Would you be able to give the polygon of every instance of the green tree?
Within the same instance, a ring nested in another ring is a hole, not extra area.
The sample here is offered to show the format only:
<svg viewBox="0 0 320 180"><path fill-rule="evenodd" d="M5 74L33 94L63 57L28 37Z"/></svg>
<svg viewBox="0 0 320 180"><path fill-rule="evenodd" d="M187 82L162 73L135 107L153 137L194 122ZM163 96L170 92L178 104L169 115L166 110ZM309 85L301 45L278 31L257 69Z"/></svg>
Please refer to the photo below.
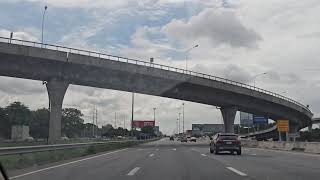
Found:
<svg viewBox="0 0 320 180"><path fill-rule="evenodd" d="M96 125L95 125L91 123L88 123L84 124L84 130L83 128L84 134L84 136L87 137L93 137L93 130L94 128L94 133L96 136L98 128Z"/></svg>
<svg viewBox="0 0 320 180"><path fill-rule="evenodd" d="M68 137L72 138L76 137L80 137L83 131L84 127L84 120L82 119L83 115L80 110L73 108L64 108L62 112L62 134L66 135Z"/></svg>
<svg viewBox="0 0 320 180"><path fill-rule="evenodd" d="M0 107L0 138L6 138L6 139L10 138L11 127L8 115L5 109Z"/></svg>
<svg viewBox="0 0 320 180"><path fill-rule="evenodd" d="M10 129L12 125L29 125L30 122L32 118L31 112L28 107L27 107L23 104L20 102L14 102L5 108L6 114L8 114L8 116L10 123Z"/></svg>
<svg viewBox="0 0 320 180"><path fill-rule="evenodd" d="M32 112L32 120L30 123L30 135L35 138L46 138L48 137L49 123L49 113L48 109L44 108L33 111Z"/></svg>

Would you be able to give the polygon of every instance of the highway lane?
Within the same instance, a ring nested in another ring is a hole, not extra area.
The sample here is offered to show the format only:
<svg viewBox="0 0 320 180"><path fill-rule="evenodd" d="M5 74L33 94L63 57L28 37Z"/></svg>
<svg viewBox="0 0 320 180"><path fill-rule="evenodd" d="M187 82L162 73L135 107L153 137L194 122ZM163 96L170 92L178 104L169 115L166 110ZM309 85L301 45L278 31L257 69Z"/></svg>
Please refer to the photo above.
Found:
<svg viewBox="0 0 320 180"><path fill-rule="evenodd" d="M243 156L231 155L227 154L217 155L210 154L208 149L207 142L203 143L187 143L173 142L165 139L162 140L122 150L90 157L83 160L71 161L66 164L62 163L22 171L10 172L11 177L31 171L35 173L25 175L15 178L19 180L44 179L52 180L57 179L61 180L72 179L82 180L83 179L118 179L122 180L151 179L159 180L170 179L224 179L228 180L239 179L261 179L265 180L272 179L290 180L301 179L318 179L320 172L319 159L320 161L320 155L313 155L301 153L290 153L286 152L243 148ZM50 167L43 170L40 169Z"/></svg>
<svg viewBox="0 0 320 180"><path fill-rule="evenodd" d="M252 179L270 180L275 179L288 180L315 179L319 179L320 171L320 155L314 154L309 154L296 152L292 152L273 150L260 149L254 148L243 148L241 156L233 155L228 154L230 153L222 153L219 155L214 155L209 153L208 148L204 147L197 147L192 150L200 154L206 154L208 158L210 158L223 164L226 166L231 166L249 175Z"/></svg>

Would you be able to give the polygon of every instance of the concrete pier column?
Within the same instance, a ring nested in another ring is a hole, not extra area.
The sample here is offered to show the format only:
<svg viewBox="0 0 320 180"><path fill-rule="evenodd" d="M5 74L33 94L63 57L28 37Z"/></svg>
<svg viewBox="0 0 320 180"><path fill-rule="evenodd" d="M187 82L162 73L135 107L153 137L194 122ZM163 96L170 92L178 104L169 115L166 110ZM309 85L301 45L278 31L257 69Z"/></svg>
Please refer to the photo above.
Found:
<svg viewBox="0 0 320 180"><path fill-rule="evenodd" d="M299 128L298 124L290 123L290 120L289 123L289 132L287 132L286 137L286 141L294 141L295 143L296 138L299 134ZM292 137L289 137L289 133L290 135Z"/></svg>
<svg viewBox="0 0 320 180"><path fill-rule="evenodd" d="M57 79L51 79L53 80L49 80L46 84L47 89L49 98L50 113L49 128L49 135L48 142L51 144L55 143L55 142L61 138L61 126L62 106L64 96L69 84L67 82L61 81L55 80Z"/></svg>
<svg viewBox="0 0 320 180"><path fill-rule="evenodd" d="M231 107L221 107L220 110L221 111L224 123L225 131L227 133L234 133L234 123L235 117L237 110L237 108L233 106Z"/></svg>

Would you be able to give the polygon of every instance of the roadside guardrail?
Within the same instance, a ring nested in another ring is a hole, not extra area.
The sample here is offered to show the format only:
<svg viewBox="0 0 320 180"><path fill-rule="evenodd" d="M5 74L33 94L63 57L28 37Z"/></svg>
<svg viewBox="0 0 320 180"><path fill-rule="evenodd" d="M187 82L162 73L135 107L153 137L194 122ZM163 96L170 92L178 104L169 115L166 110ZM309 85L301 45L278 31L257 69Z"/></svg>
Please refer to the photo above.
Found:
<svg viewBox="0 0 320 180"><path fill-rule="evenodd" d="M155 139L149 139L147 140L126 140L116 141L96 142L82 143L64 144L44 145L28 146L8 147L4 147L0 148L0 156L10 155L23 154L33 153L38 152L51 151L67 149L82 148L88 147L96 145L102 145L116 143L135 142L139 142L157 140Z"/></svg>

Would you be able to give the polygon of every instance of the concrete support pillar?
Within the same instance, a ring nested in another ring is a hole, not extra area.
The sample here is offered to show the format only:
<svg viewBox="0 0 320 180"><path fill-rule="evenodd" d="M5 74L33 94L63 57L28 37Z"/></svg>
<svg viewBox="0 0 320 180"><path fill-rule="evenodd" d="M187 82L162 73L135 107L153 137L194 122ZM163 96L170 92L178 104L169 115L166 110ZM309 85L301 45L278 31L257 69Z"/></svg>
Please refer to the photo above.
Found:
<svg viewBox="0 0 320 180"><path fill-rule="evenodd" d="M290 120L289 123L289 133L288 131L287 135L288 136L288 133L293 137L290 138L290 140L287 136L287 142L288 141L295 141L297 136L299 133L299 126L296 124L290 123Z"/></svg>
<svg viewBox="0 0 320 180"><path fill-rule="evenodd" d="M225 131L227 133L234 133L234 123L235 117L237 110L237 108L235 107L221 107L220 110L221 111L224 123Z"/></svg>
<svg viewBox="0 0 320 180"><path fill-rule="evenodd" d="M49 98L50 113L49 128L49 136L48 141L50 144L55 143L55 141L60 139L61 137L61 126L62 106L64 96L69 84L67 82L55 80L56 79L51 79L53 80L49 80L46 84L47 89Z"/></svg>

